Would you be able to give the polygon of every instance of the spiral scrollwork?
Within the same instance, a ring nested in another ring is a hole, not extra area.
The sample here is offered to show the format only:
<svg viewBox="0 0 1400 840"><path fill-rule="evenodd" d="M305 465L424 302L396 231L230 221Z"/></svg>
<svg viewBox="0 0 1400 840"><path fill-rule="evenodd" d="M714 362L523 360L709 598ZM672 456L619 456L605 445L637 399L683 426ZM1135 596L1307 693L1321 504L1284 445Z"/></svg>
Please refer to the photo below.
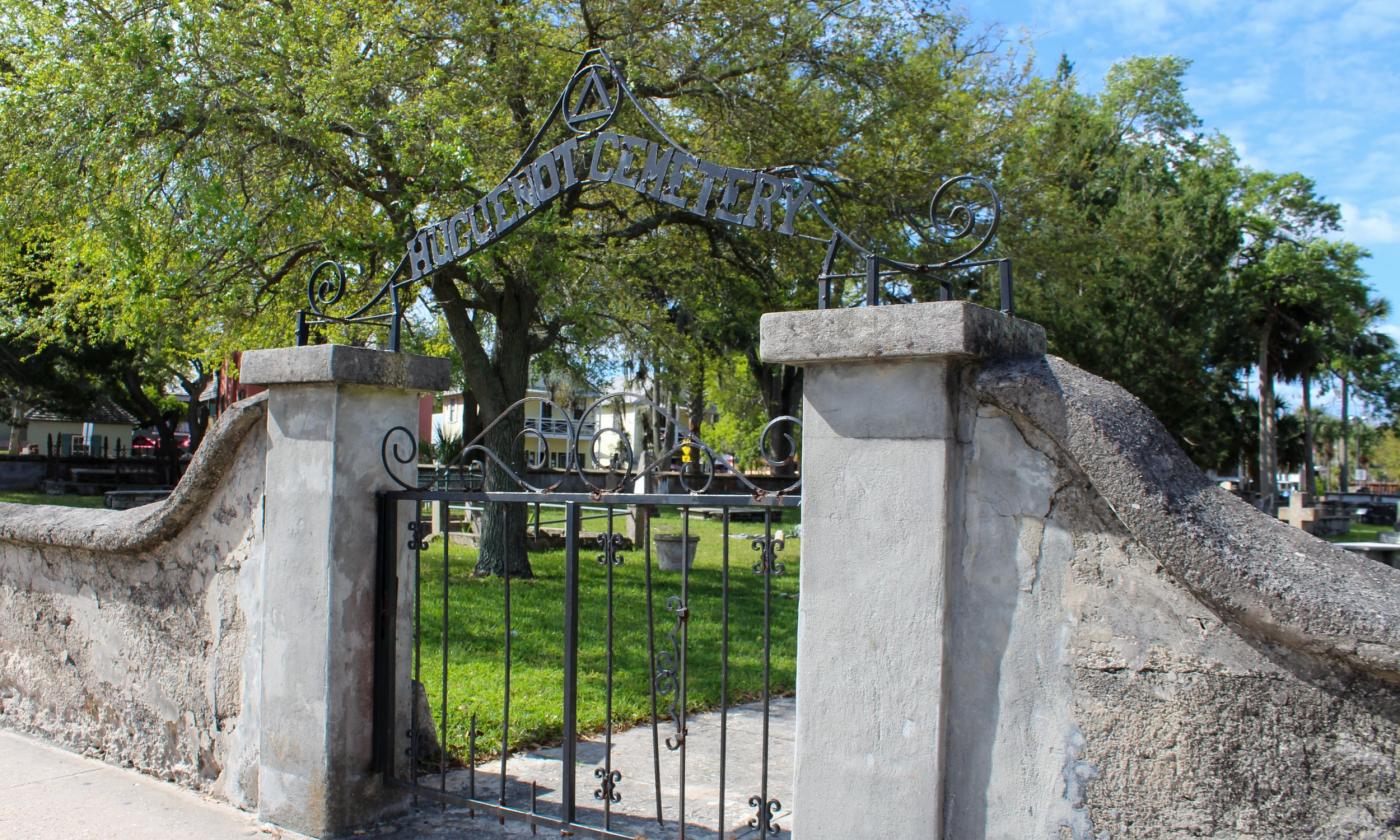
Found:
<svg viewBox="0 0 1400 840"><path fill-rule="evenodd" d="M700 494L706 492L712 484L716 473L717 456L711 449L703 444L695 435L687 433L673 451L680 457L677 472L678 479L686 492L694 494Z"/></svg>
<svg viewBox="0 0 1400 840"><path fill-rule="evenodd" d="M618 770L607 771L603 767L595 768L594 777L600 780L600 787L594 791L595 800L607 801L615 804L621 802L622 796L616 789L623 776Z"/></svg>
<svg viewBox="0 0 1400 840"><path fill-rule="evenodd" d="M725 459L692 432L681 432L670 447L644 461L621 422L627 407L650 411L672 428L682 428L679 420L645 396L619 392L608 394L588 405L577 417L550 400L529 397L516 401L487 425L452 461L438 468L437 480L445 486L448 478L457 477L468 490L483 490L488 462L518 490L539 494L553 493L572 475L594 498L629 492L637 480L672 470L685 493L699 495L710 491ZM530 419L514 434L513 445L528 465L541 466L547 461L550 434L567 435L567 462L552 483L541 486L533 485L512 463L519 463L519 457L505 457L484 441L514 413L535 400L552 408L553 418ZM783 415L766 423L757 445L762 460L778 474L794 469L798 462L801 420ZM417 441L410 429L397 425L386 434L382 446L384 467L402 489L418 489L397 477L390 461L403 465L416 463ZM741 472L734 471L729 476L757 500L770 494ZM800 475L791 484L778 492L781 496L800 489ZM600 422L602 412L611 410L611 418ZM584 436L584 429L598 429Z"/></svg>
<svg viewBox="0 0 1400 840"><path fill-rule="evenodd" d="M947 242L955 242L975 236L979 227L983 229L980 238L972 245L956 255L943 261L940 266L945 267L968 260L985 249L995 235L1001 216L1002 208L999 196L990 180L980 176L965 174L945 180L935 191L929 203L929 229L937 238ZM987 195L983 203L978 203L969 199L953 200L954 194L970 187ZM946 199L955 201L944 211L942 206Z"/></svg>
<svg viewBox="0 0 1400 840"><path fill-rule="evenodd" d="M310 310L318 316L326 317L325 308L332 306L339 302L345 294L347 286L345 268L336 260L324 260L314 267L308 281L307 291ZM329 276L323 276L329 270Z"/></svg>
<svg viewBox="0 0 1400 840"><path fill-rule="evenodd" d="M631 448L631 439L627 433L619 428L600 428L588 444L588 454L597 469L625 477L630 476L637 467L636 449ZM574 461L582 463L582 459L576 457ZM608 441L612 441L612 447L608 446Z"/></svg>
<svg viewBox="0 0 1400 840"><path fill-rule="evenodd" d="M428 549L429 544L426 538L432 529L431 523L423 520L414 519L406 523L410 537L406 547L412 550L419 551Z"/></svg>
<svg viewBox="0 0 1400 840"><path fill-rule="evenodd" d="M784 540L769 536L752 539L752 546L754 550L760 552L760 558L752 567L754 574L761 575L782 576L785 572L785 565L777 560L777 553L785 548Z"/></svg>
<svg viewBox="0 0 1400 840"><path fill-rule="evenodd" d="M625 557L621 552L627 542L621 533L613 533L605 534L598 536L598 542L603 551L597 556L596 561L600 566L624 566Z"/></svg>
<svg viewBox="0 0 1400 840"><path fill-rule="evenodd" d="M680 629L687 616L687 610L682 599L674 595L667 598L667 610L674 614L674 625L668 633L671 649L656 652L657 669L654 679L654 691L658 697L669 697L671 701L670 709L672 718L675 723L675 732L666 738L666 744L669 750L674 751L679 749L685 738L685 726L680 715L679 700L679 666L681 655Z"/></svg>
<svg viewBox="0 0 1400 840"><path fill-rule="evenodd" d="M796 471L800 455L800 432L802 425L801 420L791 415L783 415L770 420L764 427L760 435L759 444L759 452L764 461L776 474L783 470ZM801 480L800 475L793 483L779 492L784 495L800 488Z"/></svg>
<svg viewBox="0 0 1400 840"><path fill-rule="evenodd" d="M405 490L416 490L418 485L404 482L390 463L391 457L393 462L401 466L411 465L415 471L415 480L418 460L418 448L416 436L404 426L395 426L387 432L381 442L381 458L385 471L389 478Z"/></svg>
<svg viewBox="0 0 1400 840"><path fill-rule="evenodd" d="M749 827L759 830L760 836L767 836L772 833L781 832L781 828L773 819L782 809L781 803L775 799L765 800L760 796L750 796L749 805L757 810L754 816L748 822Z"/></svg>

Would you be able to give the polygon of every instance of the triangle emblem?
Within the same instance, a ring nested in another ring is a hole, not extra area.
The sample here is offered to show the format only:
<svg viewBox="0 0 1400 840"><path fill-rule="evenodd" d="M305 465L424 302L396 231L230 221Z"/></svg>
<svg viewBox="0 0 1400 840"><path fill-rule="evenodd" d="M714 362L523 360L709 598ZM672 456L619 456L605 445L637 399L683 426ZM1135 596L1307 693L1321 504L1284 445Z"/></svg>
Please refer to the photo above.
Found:
<svg viewBox="0 0 1400 840"><path fill-rule="evenodd" d="M606 83L595 66L588 70L584 80L583 90L576 101L573 109L572 122L581 122L609 116L615 108L608 93Z"/></svg>

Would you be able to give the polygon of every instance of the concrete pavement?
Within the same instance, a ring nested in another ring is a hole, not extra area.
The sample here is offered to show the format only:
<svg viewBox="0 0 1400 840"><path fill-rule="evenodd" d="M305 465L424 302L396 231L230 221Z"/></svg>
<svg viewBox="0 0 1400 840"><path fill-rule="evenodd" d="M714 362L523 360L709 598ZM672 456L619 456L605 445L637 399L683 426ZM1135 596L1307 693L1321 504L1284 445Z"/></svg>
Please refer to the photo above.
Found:
<svg viewBox="0 0 1400 840"><path fill-rule="evenodd" d="M305 840L301 835L262 825L252 815L134 771L105 764L10 731L0 730L0 838L31 840L245 840Z"/></svg>
<svg viewBox="0 0 1400 840"><path fill-rule="evenodd" d="M133 771L105 764L10 731L0 730L0 840L310 840L303 835L262 824L252 815ZM679 756L662 746L659 766L653 763L650 726L641 726L615 733L611 764L623 774L617 788L621 799L612 812L614 830L664 840L678 836ZM725 750L728 757L724 791L723 837L746 840L759 834L747 824L756 811L747 801L761 790L762 716L758 703L731 708ZM694 715L687 726L686 837L720 838L719 712ZM494 840L532 835L528 824L499 825L489 817L424 803L405 816L354 833L357 838L407 840ZM528 808L533 783L541 814L559 813L559 747L512 755L507 762L506 798L511 806ZM780 803L773 818L782 828L770 837L789 838L795 704L791 697L774 699L770 721L769 798ZM595 793L605 753L601 736L579 741L577 778L581 821L601 825L602 815ZM494 802L500 793L499 761L480 765L475 780L478 797ZM447 789L464 792L470 783L467 770L448 772ZM658 772L665 827L657 825L655 786ZM421 783L436 787L443 781L437 776L424 776ZM665 722L658 733L660 740L673 732Z"/></svg>

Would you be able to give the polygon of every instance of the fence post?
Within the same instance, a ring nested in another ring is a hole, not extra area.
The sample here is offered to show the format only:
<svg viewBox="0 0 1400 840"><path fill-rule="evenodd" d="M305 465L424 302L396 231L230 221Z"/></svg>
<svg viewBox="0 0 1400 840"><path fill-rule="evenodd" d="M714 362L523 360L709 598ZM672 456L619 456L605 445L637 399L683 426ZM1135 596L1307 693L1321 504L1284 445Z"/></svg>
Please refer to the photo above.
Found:
<svg viewBox="0 0 1400 840"><path fill-rule="evenodd" d="M797 709L793 835L801 840L828 837L878 837L890 840L926 840L943 836L945 715L949 688L945 673L949 558L957 557L965 422L960 379L979 359L1045 352L1042 328L963 301L767 314L761 322L762 359L804 367L803 504L797 670Z"/></svg>
<svg viewBox="0 0 1400 840"><path fill-rule="evenodd" d="M578 669L579 530L580 526L578 502L567 502L565 517L565 549L566 573L564 615L564 658L563 709L564 741L562 748L561 791L562 818L567 826L576 820L577 739Z"/></svg>
<svg viewBox="0 0 1400 840"><path fill-rule="evenodd" d="M380 447L391 428L418 429L418 392L447 388L451 379L448 361L346 346L322 345L247 352L242 359L242 383L268 386L265 480L265 555L263 564L258 808L261 819L313 836L336 835L373 819L395 802L374 770L375 632L381 626L376 606L378 523L389 518L376 508L376 492L396 488L390 468L401 481L416 482L416 453L403 465ZM387 545L408 543L406 534L384 536ZM398 692L397 704L409 702L409 692Z"/></svg>

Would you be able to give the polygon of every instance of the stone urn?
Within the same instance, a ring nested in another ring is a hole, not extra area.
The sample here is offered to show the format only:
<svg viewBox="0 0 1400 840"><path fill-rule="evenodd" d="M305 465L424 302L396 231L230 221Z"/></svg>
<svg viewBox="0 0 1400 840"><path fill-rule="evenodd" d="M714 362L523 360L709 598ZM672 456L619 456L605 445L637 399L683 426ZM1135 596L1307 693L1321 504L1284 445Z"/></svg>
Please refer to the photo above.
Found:
<svg viewBox="0 0 1400 840"><path fill-rule="evenodd" d="M683 568L691 568L700 536L692 535L686 541L681 534L658 533L653 535L653 543L656 551L658 566L662 571L679 571Z"/></svg>

